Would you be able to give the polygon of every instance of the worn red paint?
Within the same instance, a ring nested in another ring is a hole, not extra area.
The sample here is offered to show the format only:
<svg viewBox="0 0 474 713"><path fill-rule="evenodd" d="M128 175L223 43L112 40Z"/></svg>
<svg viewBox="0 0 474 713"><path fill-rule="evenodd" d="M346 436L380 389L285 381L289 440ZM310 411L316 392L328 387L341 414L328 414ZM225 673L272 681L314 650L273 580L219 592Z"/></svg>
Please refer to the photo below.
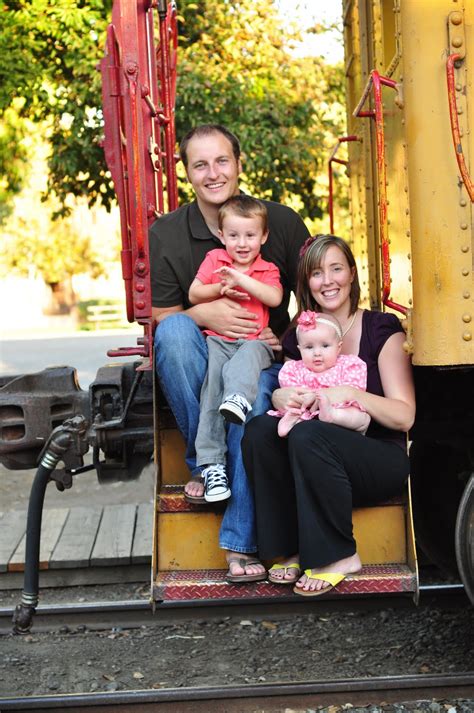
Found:
<svg viewBox="0 0 474 713"><path fill-rule="evenodd" d="M372 70L362 96L354 112L355 117L369 117L374 119L376 132L376 148L378 191L379 225L379 235L382 259L382 300L383 304L404 314L408 311L407 307L399 304L390 299L391 282L388 231L386 174L385 153L384 122L382 100L382 86L397 89L397 83L389 78L381 76L376 70ZM361 111L372 88L374 97L374 110L368 111Z"/></svg>
<svg viewBox="0 0 474 713"><path fill-rule="evenodd" d="M175 94L177 26L175 3L159 2L158 8L147 0L138 0L134 3L123 0L115 0L112 12L112 21L107 32L106 54L101 63L104 124L104 147L107 164L112 175L120 210L122 247L121 258L126 297L127 317L130 322L136 321L144 327L144 336L138 339L138 346L108 351L109 356L150 356L153 330L148 242L148 228L158 215L177 207L177 190L175 158L174 100ZM160 44L155 48L155 24L157 15L160 29Z"/></svg>

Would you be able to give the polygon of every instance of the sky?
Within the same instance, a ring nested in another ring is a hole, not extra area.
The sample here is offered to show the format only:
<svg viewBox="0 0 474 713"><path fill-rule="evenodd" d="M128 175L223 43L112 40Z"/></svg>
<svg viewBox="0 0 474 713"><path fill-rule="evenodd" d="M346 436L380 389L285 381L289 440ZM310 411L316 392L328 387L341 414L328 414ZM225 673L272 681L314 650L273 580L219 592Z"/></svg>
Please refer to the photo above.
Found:
<svg viewBox="0 0 474 713"><path fill-rule="evenodd" d="M286 20L297 22L303 30L317 23L337 23L342 24L342 1L332 0L274 0L280 9L281 13ZM341 61L343 57L343 46L337 33L326 33L318 35L308 33L301 49L301 54L308 54L321 55L331 62Z"/></svg>

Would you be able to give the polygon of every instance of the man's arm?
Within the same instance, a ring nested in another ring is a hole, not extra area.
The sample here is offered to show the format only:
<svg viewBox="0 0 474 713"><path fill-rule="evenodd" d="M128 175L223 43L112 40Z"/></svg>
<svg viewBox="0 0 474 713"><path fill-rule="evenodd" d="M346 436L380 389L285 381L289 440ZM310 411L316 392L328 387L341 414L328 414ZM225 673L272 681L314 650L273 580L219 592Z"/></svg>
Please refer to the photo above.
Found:
<svg viewBox="0 0 474 713"><path fill-rule="evenodd" d="M152 316L159 323L169 316L181 312L194 320L198 326L209 329L219 334L235 339L244 338L248 335L254 333L260 326L257 321L257 315L240 306L236 301L222 297L215 301L200 304L184 310L182 304L164 308L152 307Z"/></svg>

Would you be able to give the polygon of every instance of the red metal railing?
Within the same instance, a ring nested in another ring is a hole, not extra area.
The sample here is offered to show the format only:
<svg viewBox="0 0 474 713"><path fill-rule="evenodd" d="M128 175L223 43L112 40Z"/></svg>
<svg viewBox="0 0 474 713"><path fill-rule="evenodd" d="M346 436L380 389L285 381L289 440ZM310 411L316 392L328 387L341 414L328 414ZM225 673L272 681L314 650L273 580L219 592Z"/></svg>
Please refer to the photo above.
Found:
<svg viewBox="0 0 474 713"><path fill-rule="evenodd" d="M474 184L469 174L466 164L462 147L458 118L458 112L457 108L454 70L456 61L462 59L460 54L455 53L448 56L446 67L448 96L449 110L452 135L453 142L456 158L463 182L469 195L471 201L474 202Z"/></svg>
<svg viewBox="0 0 474 713"><path fill-rule="evenodd" d="M330 233L334 235L334 213L333 190L333 177L332 164L336 163L347 166L350 161L343 159L339 159L335 157L341 143L345 142L360 141L360 138L354 135L350 135L338 138L338 142L334 147L328 161L328 178L329 190L328 207L330 226Z"/></svg>
<svg viewBox="0 0 474 713"><path fill-rule="evenodd" d="M369 117L375 120L378 193L379 233L382 259L382 300L383 304L404 314L408 311L407 307L399 304L390 299L391 284L389 243L388 234L387 198L385 152L384 121L382 101L382 86L386 86L398 91L398 86L395 81L380 75L376 70L372 70L368 81L361 98L353 113L354 117ZM362 110L371 90L373 88L374 104L374 109L367 111Z"/></svg>
<svg viewBox="0 0 474 713"><path fill-rule="evenodd" d="M144 336L136 340L139 346L107 351L109 356L151 356L153 318L152 313L148 240L148 228L155 218L166 210L174 210L178 203L176 174L174 113L176 74L177 22L175 3L164 0L115 0L112 12L112 23L108 26L105 57L101 61L105 157L114 183L120 210L122 249L121 253L122 273L125 284L127 317L130 322L136 321L144 327ZM155 48L156 10L159 24L159 46Z"/></svg>

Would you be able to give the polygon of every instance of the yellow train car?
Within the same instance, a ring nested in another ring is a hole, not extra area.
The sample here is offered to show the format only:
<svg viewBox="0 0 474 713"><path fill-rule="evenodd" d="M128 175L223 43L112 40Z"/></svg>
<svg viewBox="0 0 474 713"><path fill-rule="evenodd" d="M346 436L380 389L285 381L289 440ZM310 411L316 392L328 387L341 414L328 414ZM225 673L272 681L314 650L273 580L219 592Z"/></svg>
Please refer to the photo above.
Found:
<svg viewBox="0 0 474 713"><path fill-rule="evenodd" d="M345 0L343 10L348 136L342 139L347 142L352 223L351 244L358 257L367 302L371 307L393 310L403 318L407 331L406 348L412 356L416 380L417 416L411 436L412 482L417 542L429 558L450 571L458 567L472 600L474 596L474 291L473 279L474 123L474 4L469 0Z"/></svg>

